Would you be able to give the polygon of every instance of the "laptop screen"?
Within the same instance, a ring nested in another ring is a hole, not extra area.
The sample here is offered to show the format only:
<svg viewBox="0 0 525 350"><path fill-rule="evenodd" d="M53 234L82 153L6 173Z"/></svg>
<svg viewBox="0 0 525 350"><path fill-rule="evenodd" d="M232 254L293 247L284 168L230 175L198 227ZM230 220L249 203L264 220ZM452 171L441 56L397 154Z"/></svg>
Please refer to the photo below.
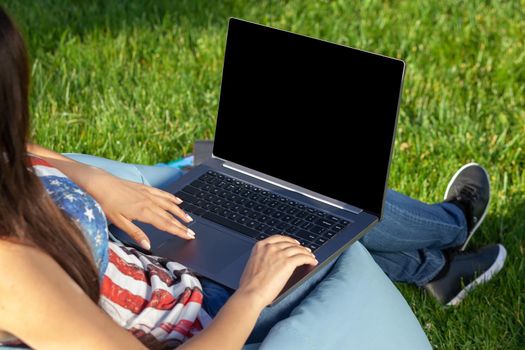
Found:
<svg viewBox="0 0 525 350"><path fill-rule="evenodd" d="M405 64L398 60L231 18L229 24L213 155L286 181L381 216Z"/></svg>

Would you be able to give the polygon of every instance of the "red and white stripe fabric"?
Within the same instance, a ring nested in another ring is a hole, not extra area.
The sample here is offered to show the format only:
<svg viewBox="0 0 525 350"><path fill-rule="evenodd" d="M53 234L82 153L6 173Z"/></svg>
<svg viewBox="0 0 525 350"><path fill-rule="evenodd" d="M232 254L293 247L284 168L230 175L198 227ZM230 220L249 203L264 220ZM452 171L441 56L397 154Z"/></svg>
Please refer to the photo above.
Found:
<svg viewBox="0 0 525 350"><path fill-rule="evenodd" d="M101 298L99 304L119 325L129 330L140 339L144 337L160 342L169 347L175 347L197 334L211 322L211 318L202 307L203 295L200 282L186 267L178 263L161 258L144 254L119 242L109 241L109 262L101 286Z"/></svg>

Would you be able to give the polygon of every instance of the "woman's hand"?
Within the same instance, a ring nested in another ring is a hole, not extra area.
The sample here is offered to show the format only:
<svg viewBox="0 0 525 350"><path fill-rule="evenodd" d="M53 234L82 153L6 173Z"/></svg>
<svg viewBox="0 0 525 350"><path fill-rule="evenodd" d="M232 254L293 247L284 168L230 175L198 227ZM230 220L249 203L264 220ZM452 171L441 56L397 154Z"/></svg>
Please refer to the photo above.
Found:
<svg viewBox="0 0 525 350"><path fill-rule="evenodd" d="M162 230L178 236L184 239L194 239L195 235L193 231L185 226L181 221L187 223L193 220L178 206L182 201L173 195L152 187L120 179L101 169L81 163L38 145L28 143L27 147L28 151L45 160L61 171L88 193L100 204L107 218L114 224L128 234L140 245L146 249L150 250L150 241L144 232L131 221L135 220L150 224Z"/></svg>
<svg viewBox="0 0 525 350"><path fill-rule="evenodd" d="M261 302L263 307L269 304L275 299L297 267L306 264L316 265L318 262L309 248L301 246L299 242L290 237L282 235L273 235L265 239L257 242L253 247L250 258L241 277L240 284L237 292L247 293L252 295Z"/></svg>
<svg viewBox="0 0 525 350"><path fill-rule="evenodd" d="M98 174L92 178L86 190L101 206L110 221L128 234L145 249L150 249L149 239L143 231L131 221L136 220L151 224L159 229L178 236L184 239L195 239L194 231L184 226L182 222L188 223L194 220L178 206L182 201L176 196L156 188L120 179L106 172Z"/></svg>

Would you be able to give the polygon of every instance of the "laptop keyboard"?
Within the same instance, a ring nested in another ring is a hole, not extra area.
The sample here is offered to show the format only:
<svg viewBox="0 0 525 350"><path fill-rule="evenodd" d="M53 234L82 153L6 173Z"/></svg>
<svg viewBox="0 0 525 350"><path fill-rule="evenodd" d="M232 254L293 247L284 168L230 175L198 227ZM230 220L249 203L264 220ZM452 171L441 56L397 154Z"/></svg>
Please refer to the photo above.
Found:
<svg viewBox="0 0 525 350"><path fill-rule="evenodd" d="M184 210L194 215L199 216L232 229L256 240L261 240L273 234L283 234L295 238L303 245L314 251L351 223L348 221L274 193L228 176L210 170L175 194L184 201L179 206Z"/></svg>

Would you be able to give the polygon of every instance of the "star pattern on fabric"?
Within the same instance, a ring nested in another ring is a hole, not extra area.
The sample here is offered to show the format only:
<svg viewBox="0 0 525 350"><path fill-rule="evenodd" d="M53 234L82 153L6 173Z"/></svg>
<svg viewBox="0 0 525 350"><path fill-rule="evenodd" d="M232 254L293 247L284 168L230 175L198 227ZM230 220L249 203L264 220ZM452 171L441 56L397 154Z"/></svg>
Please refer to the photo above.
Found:
<svg viewBox="0 0 525 350"><path fill-rule="evenodd" d="M38 175L47 192L60 209L66 213L80 229L86 240L91 247L96 261L100 262L107 263L107 249L109 232L107 227L108 223L100 204L68 178L64 176L50 175Z"/></svg>
<svg viewBox="0 0 525 350"><path fill-rule="evenodd" d="M89 208L87 208L85 212L84 211L84 215L89 219L87 220L91 221L95 219L93 212L93 209Z"/></svg>

